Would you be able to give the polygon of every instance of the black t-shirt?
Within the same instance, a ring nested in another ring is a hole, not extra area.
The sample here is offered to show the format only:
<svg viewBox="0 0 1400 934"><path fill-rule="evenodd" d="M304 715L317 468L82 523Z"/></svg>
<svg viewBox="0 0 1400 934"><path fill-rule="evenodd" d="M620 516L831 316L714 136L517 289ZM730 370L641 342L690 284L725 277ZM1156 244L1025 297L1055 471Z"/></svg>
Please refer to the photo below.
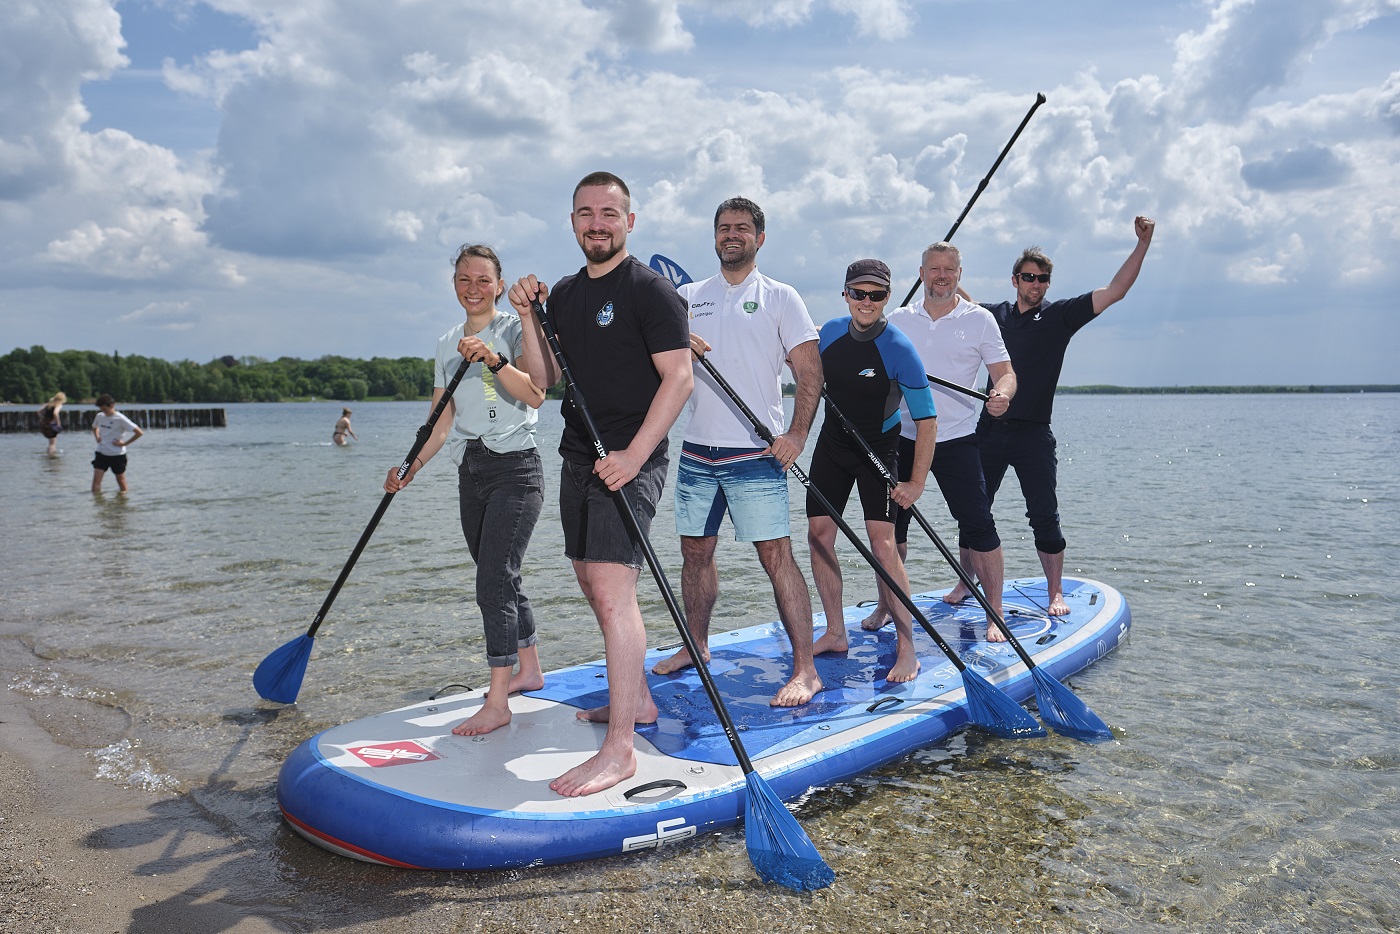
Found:
<svg viewBox="0 0 1400 934"><path fill-rule="evenodd" d="M1077 331L1095 318L1091 292L1076 297L1041 305L1025 313L1018 312L1016 302L982 303L996 318L1017 379L1017 390L1003 418L1049 424L1051 420L1055 393L1069 341ZM982 419L991 418L984 411Z"/></svg>
<svg viewBox="0 0 1400 934"><path fill-rule="evenodd" d="M642 425L662 379L651 362L652 354L689 347L688 309L674 285L631 255L605 276L590 280L586 268L557 282L549 294L548 309L564 353L608 452L627 448ZM590 464L598 459L585 424L574 405L571 392L566 394L563 410L565 427L558 450L563 458L571 462ZM663 438L654 453L666 453L667 441Z"/></svg>

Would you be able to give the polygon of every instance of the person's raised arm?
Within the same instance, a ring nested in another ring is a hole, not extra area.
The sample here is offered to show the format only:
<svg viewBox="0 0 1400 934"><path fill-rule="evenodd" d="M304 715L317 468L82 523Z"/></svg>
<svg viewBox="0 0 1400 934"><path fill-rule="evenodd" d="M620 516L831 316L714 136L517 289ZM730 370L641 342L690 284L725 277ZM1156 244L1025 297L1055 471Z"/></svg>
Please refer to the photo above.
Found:
<svg viewBox="0 0 1400 934"><path fill-rule="evenodd" d="M548 288L532 274L521 279L512 286L508 294L510 303L522 322L523 328L522 340L524 369L529 375L531 381L541 390L547 390L558 383L562 374L549 348L542 328L531 307L531 301L536 299L542 303L547 302Z"/></svg>
<svg viewBox="0 0 1400 934"><path fill-rule="evenodd" d="M1156 221L1144 216L1137 216L1135 220L1135 231L1138 241L1135 247L1108 285L1092 292L1093 313L1099 315L1110 306L1124 298L1138 276L1153 235Z"/></svg>
<svg viewBox="0 0 1400 934"><path fill-rule="evenodd" d="M674 424L690 395L693 387L692 349L688 347L654 353L650 358L653 366L661 378L661 384L652 400L643 423L626 450L609 452L609 456L596 462L594 471L610 490L617 490L636 476Z"/></svg>

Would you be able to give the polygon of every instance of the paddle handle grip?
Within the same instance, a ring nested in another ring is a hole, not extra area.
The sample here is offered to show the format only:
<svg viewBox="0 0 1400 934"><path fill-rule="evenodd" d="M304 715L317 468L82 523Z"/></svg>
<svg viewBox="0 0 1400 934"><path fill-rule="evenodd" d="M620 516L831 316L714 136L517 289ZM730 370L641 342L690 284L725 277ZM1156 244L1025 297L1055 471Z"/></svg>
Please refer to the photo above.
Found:
<svg viewBox="0 0 1400 934"><path fill-rule="evenodd" d="M959 227L1001 164L1036 111L1046 100L1044 93L1037 93L1035 101L1028 111L986 175L979 183L972 196L943 239L946 242L950 242ZM916 280L901 305L908 305L917 291L922 280Z"/></svg>

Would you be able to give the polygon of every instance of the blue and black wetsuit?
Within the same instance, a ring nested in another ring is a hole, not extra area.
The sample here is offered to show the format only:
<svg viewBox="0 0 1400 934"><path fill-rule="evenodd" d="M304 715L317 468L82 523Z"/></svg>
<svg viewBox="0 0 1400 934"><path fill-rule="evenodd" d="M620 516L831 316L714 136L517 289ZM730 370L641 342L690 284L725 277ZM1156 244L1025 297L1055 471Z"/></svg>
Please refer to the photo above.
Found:
<svg viewBox="0 0 1400 934"><path fill-rule="evenodd" d="M895 475L895 458L900 430L900 400L905 400L914 421L935 417L934 401L921 358L911 341L899 329L888 327L884 318L863 333L855 328L849 315L826 322L820 330L819 343L828 395ZM853 482L859 491L866 521L895 521L887 484L875 471L858 444L848 437L840 419L828 412L815 447L809 474L812 483L836 509L844 511ZM808 517L828 514L809 494L806 509Z"/></svg>

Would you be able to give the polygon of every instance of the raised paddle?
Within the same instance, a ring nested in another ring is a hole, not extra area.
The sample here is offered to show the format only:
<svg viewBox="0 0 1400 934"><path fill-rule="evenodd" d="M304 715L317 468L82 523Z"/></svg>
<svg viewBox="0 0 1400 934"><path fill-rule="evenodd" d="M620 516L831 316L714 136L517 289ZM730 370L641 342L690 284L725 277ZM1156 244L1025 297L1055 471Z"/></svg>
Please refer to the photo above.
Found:
<svg viewBox="0 0 1400 934"><path fill-rule="evenodd" d="M984 178L979 183L972 196L944 238L944 241L950 241L957 230L1024 129L1037 109L1047 100L1043 93L1038 93L1036 99ZM922 279L917 279L900 305L908 305L916 293Z"/></svg>
<svg viewBox="0 0 1400 934"><path fill-rule="evenodd" d="M1044 730L1026 710L976 672L968 667L931 624L883 565L861 540L821 492L813 487L804 472L794 462L789 469L827 512L866 561L961 673L971 722L993 734L1010 738L1019 738L1046 735ZM759 420L718 371L704 356L696 354L699 360L717 384L737 406L761 438L770 446L774 440L771 430ZM691 658L698 657L692 649Z"/></svg>
<svg viewBox="0 0 1400 934"><path fill-rule="evenodd" d="M276 649L257 666L253 675L254 687L261 698L284 704L295 704L313 646L314 637L389 505L395 494L389 491L383 497L306 633ZM398 470L400 481L406 475L431 434L432 430L472 362L464 358L427 420L418 430L414 443Z"/></svg>
<svg viewBox="0 0 1400 934"><path fill-rule="evenodd" d="M1113 739L1113 735L1105 723L1095 714L1066 686L1036 664L989 602L979 586L968 574L917 508L910 506L911 513L965 586L970 590L989 618L1006 637L1032 675L1041 717L1055 732L1088 742L1100 742ZM868 460L892 490L897 482L855 427L824 391L828 409L837 416L845 430L863 450Z"/></svg>
<svg viewBox="0 0 1400 934"><path fill-rule="evenodd" d="M969 396L980 400L984 402L988 401L988 394L982 392L975 389L962 386L960 384L937 377L930 374L926 374L927 379L932 383L937 385Z"/></svg>
<svg viewBox="0 0 1400 934"><path fill-rule="evenodd" d="M739 764L746 777L745 831L747 852L761 879L799 891L808 891L829 886L835 876L798 822L753 766L686 621L681 608L647 536L641 528L625 485L614 493L630 536L643 552L648 565ZM537 299L530 302L569 389L572 402L583 421L599 460L609 454L570 368L547 312Z"/></svg>

